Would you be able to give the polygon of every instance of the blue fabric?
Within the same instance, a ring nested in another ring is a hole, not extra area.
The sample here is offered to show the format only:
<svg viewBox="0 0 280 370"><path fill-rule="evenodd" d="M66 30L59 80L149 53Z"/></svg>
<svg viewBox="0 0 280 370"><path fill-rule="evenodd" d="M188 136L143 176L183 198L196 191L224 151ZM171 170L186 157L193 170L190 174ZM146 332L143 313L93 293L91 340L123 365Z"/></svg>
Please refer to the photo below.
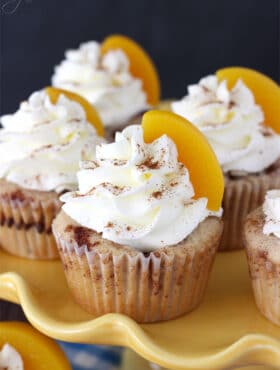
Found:
<svg viewBox="0 0 280 370"><path fill-rule="evenodd" d="M59 344L62 348L66 354L71 363L73 370L117 370L121 362L121 358L123 349L121 347L107 346L98 346L82 344L78 344L62 342L59 342Z"/></svg>

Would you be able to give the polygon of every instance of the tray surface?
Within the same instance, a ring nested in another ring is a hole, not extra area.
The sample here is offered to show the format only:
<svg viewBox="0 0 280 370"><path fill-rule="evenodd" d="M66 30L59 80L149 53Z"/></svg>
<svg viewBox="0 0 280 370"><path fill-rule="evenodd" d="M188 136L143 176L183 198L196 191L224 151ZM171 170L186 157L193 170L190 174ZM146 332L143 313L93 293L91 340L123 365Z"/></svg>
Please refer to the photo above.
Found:
<svg viewBox="0 0 280 370"><path fill-rule="evenodd" d="M280 329L261 316L256 308L252 294L245 255L243 251L230 253L221 253L217 255L206 296L202 305L190 314L169 322L139 325L127 317L117 314L110 314L96 318L85 312L74 302L67 287L61 264L57 261L30 261L11 256L0 250L0 297L7 300L21 305L29 321L38 329L51 337L65 341L98 344L122 345L129 347L145 358L163 366L174 369L220 369L231 366L254 365L260 364L280 368Z"/></svg>

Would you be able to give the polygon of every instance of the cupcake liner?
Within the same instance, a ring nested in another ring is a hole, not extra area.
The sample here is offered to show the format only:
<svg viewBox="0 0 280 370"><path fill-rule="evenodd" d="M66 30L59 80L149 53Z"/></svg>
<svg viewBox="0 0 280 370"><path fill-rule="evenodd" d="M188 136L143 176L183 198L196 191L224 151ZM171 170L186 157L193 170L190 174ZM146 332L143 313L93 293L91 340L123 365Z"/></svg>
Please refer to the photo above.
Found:
<svg viewBox="0 0 280 370"><path fill-rule="evenodd" d="M226 251L242 249L243 247L241 232L242 228L243 228L246 216L252 211L260 206L264 202L265 195L268 190L280 188L280 171L275 171L270 174L256 175L232 180L228 179L226 180L225 189L222 207L223 207L223 213L224 229L221 242L219 249L221 251Z"/></svg>
<svg viewBox="0 0 280 370"><path fill-rule="evenodd" d="M56 245L55 240L52 233L45 233L47 232L40 233L34 227L27 230L23 229L17 229L14 227L8 227L0 227L0 244L3 249L9 253L17 256L26 258L31 259L54 259L58 258L58 254Z"/></svg>
<svg viewBox="0 0 280 370"><path fill-rule="evenodd" d="M268 259L265 253L258 250L252 250L247 245L246 249L249 268L256 305L260 311L267 319L280 326L280 264L275 263Z"/></svg>
<svg viewBox="0 0 280 370"><path fill-rule="evenodd" d="M26 194L24 191L14 190L14 185L9 192L9 184L4 190L0 189L0 244L3 249L12 254L22 257L33 259L53 259L59 257L55 241L51 229L51 225L53 220L61 208L61 203L56 195L45 199L41 199L30 191Z"/></svg>
<svg viewBox="0 0 280 370"><path fill-rule="evenodd" d="M139 323L160 321L175 318L196 308L202 300L208 280L214 258L218 245L219 235L211 246L207 246L198 251L187 250L182 243L167 253L160 250L152 252L147 256L140 252L135 255L131 255L124 250L115 254L111 252L102 253L93 249L89 251L86 245L80 246L74 241L66 241L54 230L55 236L69 287L76 301L87 311L96 316L114 312L128 315Z"/></svg>

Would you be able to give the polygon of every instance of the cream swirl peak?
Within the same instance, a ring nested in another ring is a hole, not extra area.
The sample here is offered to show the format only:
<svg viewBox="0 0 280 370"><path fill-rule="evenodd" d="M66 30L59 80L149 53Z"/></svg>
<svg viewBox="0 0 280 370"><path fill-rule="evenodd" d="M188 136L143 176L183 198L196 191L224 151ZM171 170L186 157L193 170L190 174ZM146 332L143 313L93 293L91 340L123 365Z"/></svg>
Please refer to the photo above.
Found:
<svg viewBox="0 0 280 370"><path fill-rule="evenodd" d="M150 144L144 143L142 127L135 125L127 127L122 133L116 133L116 142L109 144L103 144L96 147L96 160L82 163L81 169L78 175L79 191L65 194L61 198L64 203L63 209L69 216L83 226L102 233L103 237L120 244L127 245L142 250L151 250L161 247L175 245L183 240L211 213L207 208L207 198L194 199L194 190L190 180L188 170L177 159L177 148L171 139L164 135ZM221 211L215 214L220 215Z"/></svg>
<svg viewBox="0 0 280 370"><path fill-rule="evenodd" d="M256 105L254 97L252 93L240 79L236 84L232 90L228 90L226 81L219 82L216 76L209 76L203 79L196 85L192 85L188 87L188 94L182 100L172 103L172 110L176 113L188 119L200 129L206 136L213 148L222 167L224 172L233 171L242 171L245 173L254 173L262 171L274 163L280 156L280 137L274 131L263 124L264 120L264 115L260 106Z"/></svg>
<svg viewBox="0 0 280 370"><path fill-rule="evenodd" d="M263 207L263 209L265 216L265 222L263 230L264 235L268 235L272 234L280 238L280 190L272 190L267 192L265 200Z"/></svg>
<svg viewBox="0 0 280 370"><path fill-rule="evenodd" d="M1 350L0 351L0 369L13 370L23 370L24 368L22 357L20 355L16 350L16 349L8 344L5 344Z"/></svg>
<svg viewBox="0 0 280 370"><path fill-rule="evenodd" d="M95 146L103 141L96 133L95 129L86 119L86 113L81 105L61 95L56 104L52 104L46 92L42 90L31 95L28 101L22 102L19 109L16 113L0 117L3 127L0 131L0 177L26 188L44 191L54 191L70 190L77 187L76 172L79 170L79 160L89 160L95 158Z"/></svg>
<svg viewBox="0 0 280 370"><path fill-rule="evenodd" d="M148 108L147 98L146 94L142 88L142 81L133 77L129 71L129 61L125 54L120 50L112 50L103 55L101 53L100 43L94 42L88 42L80 45L79 49L66 51L65 56L65 60L55 68L55 72L52 78L52 84L57 87L73 91L85 97L95 108L98 112L105 126L114 126L123 123L142 111Z"/></svg>

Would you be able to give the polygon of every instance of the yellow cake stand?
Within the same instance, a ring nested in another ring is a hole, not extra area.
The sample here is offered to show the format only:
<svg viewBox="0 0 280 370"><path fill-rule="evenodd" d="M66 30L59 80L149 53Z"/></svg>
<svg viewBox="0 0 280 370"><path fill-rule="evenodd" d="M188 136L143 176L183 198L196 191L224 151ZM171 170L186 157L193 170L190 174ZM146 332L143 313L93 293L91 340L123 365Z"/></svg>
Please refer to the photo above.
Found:
<svg viewBox="0 0 280 370"><path fill-rule="evenodd" d="M95 318L81 309L73 300L67 287L62 267L59 261L30 261L11 256L0 250L0 298L16 303L21 305L28 320L39 330L50 337L66 341L83 343L117 345L128 347L147 360L166 368L187 370L210 369L229 369L247 366L257 370L257 365L266 366L259 369L280 368L280 328L267 321L257 310L253 298L244 251L218 254L216 259L205 299L201 306L192 313L171 321L160 323L139 325L128 317L117 314L109 314Z"/></svg>

